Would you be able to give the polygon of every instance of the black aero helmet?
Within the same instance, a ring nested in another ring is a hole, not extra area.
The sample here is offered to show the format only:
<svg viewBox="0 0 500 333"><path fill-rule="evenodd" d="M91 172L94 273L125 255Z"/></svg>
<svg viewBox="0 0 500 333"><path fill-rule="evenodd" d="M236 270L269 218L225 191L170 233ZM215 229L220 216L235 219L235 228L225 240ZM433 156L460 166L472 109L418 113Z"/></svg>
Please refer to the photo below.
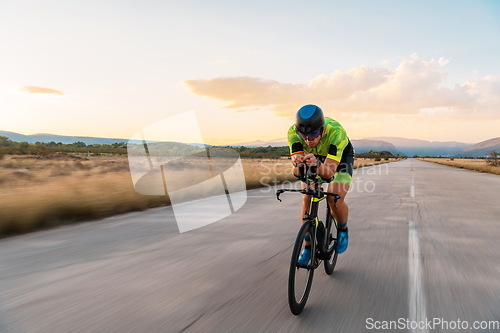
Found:
<svg viewBox="0 0 500 333"><path fill-rule="evenodd" d="M318 106L309 104L304 106L299 109L296 115L296 121L295 125L298 132L302 134L310 134L314 132L319 131L323 128L324 124L324 115L322 110Z"/></svg>

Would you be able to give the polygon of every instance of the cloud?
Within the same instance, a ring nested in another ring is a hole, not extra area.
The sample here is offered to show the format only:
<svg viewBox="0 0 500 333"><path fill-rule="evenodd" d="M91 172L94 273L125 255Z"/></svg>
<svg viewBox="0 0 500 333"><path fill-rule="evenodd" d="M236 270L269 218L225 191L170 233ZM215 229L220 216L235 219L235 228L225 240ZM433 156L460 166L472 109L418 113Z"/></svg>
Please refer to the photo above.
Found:
<svg viewBox="0 0 500 333"><path fill-rule="evenodd" d="M239 77L217 78L206 80L189 80L184 82L192 92L198 95L214 98L229 103L224 107L244 111L249 111L256 108L270 108L275 115L291 118L299 105L310 103L319 105L327 111L348 113L353 115L365 113L376 114L396 114L405 115L418 114L426 110L431 110L435 113L445 112L457 115L472 115L484 117L499 117L500 107L500 78L491 76L480 79L472 80L450 87L443 86L447 78L447 73L441 70L449 61L442 58L425 61L414 54L392 69L365 66L357 67L347 71L336 71L330 75L320 75L305 83L294 84L253 77Z"/></svg>
<svg viewBox="0 0 500 333"><path fill-rule="evenodd" d="M35 94L47 94L60 95L64 95L63 93L57 90L52 89L48 88L39 87L31 86L25 86L20 89L21 90L28 93Z"/></svg>

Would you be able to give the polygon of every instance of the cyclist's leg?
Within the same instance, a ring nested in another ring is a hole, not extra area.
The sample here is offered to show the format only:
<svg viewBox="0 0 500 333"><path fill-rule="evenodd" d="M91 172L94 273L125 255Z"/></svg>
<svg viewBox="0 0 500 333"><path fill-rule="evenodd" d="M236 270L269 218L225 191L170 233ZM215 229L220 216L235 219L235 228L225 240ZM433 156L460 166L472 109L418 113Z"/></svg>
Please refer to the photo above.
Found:
<svg viewBox="0 0 500 333"><path fill-rule="evenodd" d="M307 216L309 212L311 204L311 196L309 195L302 195L302 205L300 217L300 223L304 222L303 218ZM305 246L310 247L310 235L308 234L305 236L307 237L305 241ZM306 184L302 183L300 188L305 189L306 188Z"/></svg>
<svg viewBox="0 0 500 333"><path fill-rule="evenodd" d="M350 185L345 182L348 179L352 178L349 174L345 173L337 173L336 176L336 182L330 183L328 187L328 191L339 194L342 197L335 203L333 197L328 197L329 201L330 211L337 221L337 225L338 229L337 234L336 253L342 253L347 250L348 244L348 230L347 226L348 216L349 209L347 203L345 202L345 198L349 189ZM344 182L342 182L339 180L343 180Z"/></svg>
<svg viewBox="0 0 500 333"><path fill-rule="evenodd" d="M348 214L349 210L347 205L345 202L345 198L352 182L352 178L354 159L354 150L350 141L344 150L344 151L340 162L335 173L333 182L328 185L328 192L332 192L340 195L341 197L335 205L334 198L329 196L328 199L331 213L338 222L340 230L344 230L347 228Z"/></svg>
<svg viewBox="0 0 500 333"><path fill-rule="evenodd" d="M352 182L352 176L354 157L354 151L350 142L343 153L342 158L334 176L334 181L329 184L328 192L338 193L341 197L335 204L333 197L329 197L329 202L331 210L331 214L336 218L338 225L337 240L336 249L337 253L342 253L348 248L348 230L347 226L349 209L345 201L345 198Z"/></svg>
<svg viewBox="0 0 500 333"><path fill-rule="evenodd" d="M304 250L302 251L298 261L299 264L305 266L309 263L311 256L311 237L310 233L306 233L304 237ZM304 222L303 218L307 216L309 212L311 204L311 195L302 195L302 205L301 209L300 222L302 223ZM301 184L302 189L306 189L306 183Z"/></svg>
<svg viewBox="0 0 500 333"><path fill-rule="evenodd" d="M335 218L340 226L338 228L342 230L346 228L346 225L344 225L348 220L348 215L349 209L347 203L345 202L345 198L350 187L350 183L346 183L346 178L350 178L343 173L339 173L336 175L336 179L343 177L344 182L336 181L333 182L328 185L328 192L339 194L341 197L335 204L334 197L328 196L327 198L330 208L330 212Z"/></svg>

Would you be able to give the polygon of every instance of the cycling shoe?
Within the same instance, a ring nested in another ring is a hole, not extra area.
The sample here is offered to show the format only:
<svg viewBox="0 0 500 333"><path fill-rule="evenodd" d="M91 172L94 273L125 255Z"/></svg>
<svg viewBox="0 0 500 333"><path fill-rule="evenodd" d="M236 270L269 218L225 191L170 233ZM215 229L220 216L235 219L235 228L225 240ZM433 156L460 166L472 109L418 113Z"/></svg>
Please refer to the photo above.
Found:
<svg viewBox="0 0 500 333"><path fill-rule="evenodd" d="M337 235L337 239L336 250L338 254L345 252L348 246L348 230L347 228L344 230L338 230Z"/></svg>
<svg viewBox="0 0 500 333"><path fill-rule="evenodd" d="M298 264L302 266L307 266L311 258L311 250L309 249L304 249L301 253L301 254L298 260Z"/></svg>

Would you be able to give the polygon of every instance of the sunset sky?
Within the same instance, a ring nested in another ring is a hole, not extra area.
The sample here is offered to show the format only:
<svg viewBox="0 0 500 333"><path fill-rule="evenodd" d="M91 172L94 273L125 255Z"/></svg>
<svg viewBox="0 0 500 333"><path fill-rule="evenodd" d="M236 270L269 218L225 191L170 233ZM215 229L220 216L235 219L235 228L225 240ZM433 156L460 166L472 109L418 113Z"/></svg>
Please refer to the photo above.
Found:
<svg viewBox="0 0 500 333"><path fill-rule="evenodd" d="M0 0L0 129L24 134L47 133L66 135L129 138L146 126L183 112L196 111L205 143L222 144L283 138L299 106L310 103L320 105L327 115L341 122L352 139L379 136L395 136L436 141L457 141L473 143L500 136L500 1L251 1L96 1L92 0L50 1ZM179 132L154 139L171 139L172 134L181 141L191 141L179 123Z"/></svg>

